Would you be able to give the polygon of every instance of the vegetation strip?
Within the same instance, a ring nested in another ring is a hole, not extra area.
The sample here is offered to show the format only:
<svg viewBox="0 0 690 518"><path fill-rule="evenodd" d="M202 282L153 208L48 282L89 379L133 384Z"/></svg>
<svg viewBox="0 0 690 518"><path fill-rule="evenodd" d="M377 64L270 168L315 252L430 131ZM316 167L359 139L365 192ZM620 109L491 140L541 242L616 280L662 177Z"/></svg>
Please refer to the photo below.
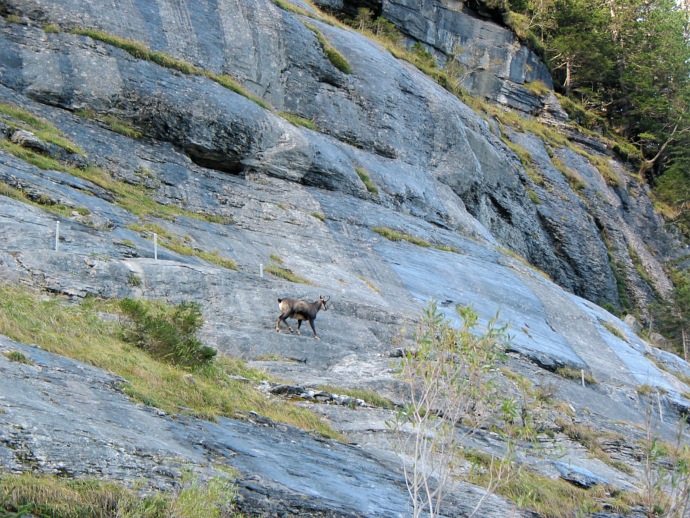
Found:
<svg viewBox="0 0 690 518"><path fill-rule="evenodd" d="M233 483L231 474L214 476L202 482L190 473L184 473L179 487L172 491L151 490L144 497L137 491L118 483L95 479L72 479L50 475L27 473L19 475L0 472L0 516L9 518L27 516L78 518L88 517L151 518L192 518L218 516L233 510L237 495L237 490Z"/></svg>
<svg viewBox="0 0 690 518"><path fill-rule="evenodd" d="M235 260L222 256L219 251L215 250L211 252L194 248L184 243L181 239L157 224L148 222L129 225L129 229L139 232L145 236L150 238L152 234L156 234L163 246L182 255L199 257L207 262L213 263L228 269L237 270L238 266Z"/></svg>
<svg viewBox="0 0 690 518"><path fill-rule="evenodd" d="M221 75L208 71L159 51L152 51L143 43L112 35L98 30L77 28L70 31L70 33L89 37L107 44L120 48L136 58L150 61L164 67L179 71L184 74L207 77L224 87L254 102L265 109L272 110L271 106L265 101L251 94L233 78L227 75Z"/></svg>
<svg viewBox="0 0 690 518"><path fill-rule="evenodd" d="M36 137L42 141L51 143L71 153L81 156L85 156L85 152L61 133L61 131L51 123L25 109L13 104L5 103L0 102L0 118L7 124L10 129L15 128L21 128L32 132Z"/></svg>
<svg viewBox="0 0 690 518"><path fill-rule="evenodd" d="M371 228L372 231L391 241L397 242L400 241L406 241L421 247L426 248L432 247L442 251L457 253L461 253L458 248L441 244L433 244L421 238L405 233L396 231L387 227L381 227L377 226Z"/></svg>
<svg viewBox="0 0 690 518"><path fill-rule="evenodd" d="M326 56L328 58L332 65L345 74L352 74L352 67L344 56L328 42L321 32L315 27L305 22L305 25L310 31L314 33Z"/></svg>

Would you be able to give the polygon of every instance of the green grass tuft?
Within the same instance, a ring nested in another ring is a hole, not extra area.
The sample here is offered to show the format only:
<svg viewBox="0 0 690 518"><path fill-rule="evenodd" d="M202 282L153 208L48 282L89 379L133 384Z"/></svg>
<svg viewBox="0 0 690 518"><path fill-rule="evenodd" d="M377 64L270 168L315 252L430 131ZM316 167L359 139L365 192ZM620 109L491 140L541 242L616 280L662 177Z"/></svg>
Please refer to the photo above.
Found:
<svg viewBox="0 0 690 518"><path fill-rule="evenodd" d="M567 367L560 367L554 372L563 378L571 380L582 381L582 372L579 370ZM585 384L597 384L598 382L591 374L585 371L584 374Z"/></svg>
<svg viewBox="0 0 690 518"><path fill-rule="evenodd" d="M369 192L375 196L379 195L378 194L378 189L371 179L368 173L364 168L360 167L355 167L355 171Z"/></svg>
<svg viewBox="0 0 690 518"><path fill-rule="evenodd" d="M268 273L276 277L281 278L290 282L308 285L314 285L311 281L297 274L286 268L278 266L271 264L266 267L265 270Z"/></svg>
<svg viewBox="0 0 690 518"><path fill-rule="evenodd" d="M372 227L371 230L376 233L389 240L394 242L401 241L406 241L421 247L427 248L433 246L428 241L408 234L396 231L387 227Z"/></svg>
<svg viewBox="0 0 690 518"><path fill-rule="evenodd" d="M135 128L131 122L111 114L98 114L89 108L77 111L76 114L81 117L101 122L113 131L120 134L135 140L141 139L144 135L139 129Z"/></svg>
<svg viewBox="0 0 690 518"><path fill-rule="evenodd" d="M433 244L421 238L405 233L393 230L387 227L373 227L370 229L374 232L391 241L398 242L403 240L421 247L426 248L432 247L439 250L449 252L460 253L460 251L457 247L436 243Z"/></svg>
<svg viewBox="0 0 690 518"><path fill-rule="evenodd" d="M313 120L308 119L286 112L282 112L278 114L286 120L296 126L302 126L314 131L318 131L317 127Z"/></svg>
<svg viewBox="0 0 690 518"><path fill-rule="evenodd" d="M13 187L0 180L0 195L15 199L23 202L43 209L54 214L67 218L71 218L75 212L82 216L89 216L89 210L83 207L70 207L56 202L51 198L45 195L36 196L30 195L25 191ZM83 221L84 224L89 224L89 221Z"/></svg>
<svg viewBox="0 0 690 518"><path fill-rule="evenodd" d="M316 387L320 390L334 394L347 396L355 399L359 399L363 401L368 405L381 408L391 409L396 406L388 399L371 390L354 388L352 389L332 386L328 386L322 386Z"/></svg>
<svg viewBox="0 0 690 518"><path fill-rule="evenodd" d="M10 361L24 364L28 365L32 365L33 363L25 354L19 351L15 350L3 353L6 358Z"/></svg>
<svg viewBox="0 0 690 518"><path fill-rule="evenodd" d="M275 5L288 12L308 17L312 17L312 14L307 11L306 10L294 5L288 1L284 0L272 0Z"/></svg>
<svg viewBox="0 0 690 518"><path fill-rule="evenodd" d="M178 518L195 518L201 516L224 516L234 508L237 492L230 475L224 473L202 482L190 474L184 473L179 488L171 492L155 491L147 496L139 496L135 490L113 482L95 479L72 479L49 475L26 473L19 475L0 473L0 516L8 517L32 515L46 517L78 518L87 517L114 517L163 518L174 516Z"/></svg>
<svg viewBox="0 0 690 518"><path fill-rule="evenodd" d="M352 74L352 67L344 56L328 42L321 32L315 27L309 24L305 23L305 26L314 33L326 56L333 66L345 74Z"/></svg>

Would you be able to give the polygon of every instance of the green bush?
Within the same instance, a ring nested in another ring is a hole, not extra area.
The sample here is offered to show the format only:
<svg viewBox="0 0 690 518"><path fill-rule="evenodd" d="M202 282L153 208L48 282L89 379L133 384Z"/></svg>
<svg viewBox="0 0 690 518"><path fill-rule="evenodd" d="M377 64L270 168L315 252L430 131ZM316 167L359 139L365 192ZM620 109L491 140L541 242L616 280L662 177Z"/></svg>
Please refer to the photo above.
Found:
<svg viewBox="0 0 690 518"><path fill-rule="evenodd" d="M120 303L121 310L130 320L124 325L123 334L123 340L132 343L146 351L154 357L172 364L193 368L206 365L212 361L216 354L216 350L201 343L196 334L203 324L203 319L200 307L197 303L183 302L171 308L157 302L129 299L123 299Z"/></svg>

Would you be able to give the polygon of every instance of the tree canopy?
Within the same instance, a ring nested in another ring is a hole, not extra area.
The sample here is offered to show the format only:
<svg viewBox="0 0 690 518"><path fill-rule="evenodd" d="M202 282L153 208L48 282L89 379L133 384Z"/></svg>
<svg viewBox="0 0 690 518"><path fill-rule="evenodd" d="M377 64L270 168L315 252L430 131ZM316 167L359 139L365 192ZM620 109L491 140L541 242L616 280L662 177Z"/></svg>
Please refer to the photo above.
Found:
<svg viewBox="0 0 690 518"><path fill-rule="evenodd" d="M640 172L654 185L665 172L687 163L690 126L690 61L688 5L671 0L510 0L508 8L522 15L519 19L540 45L557 83L565 94L578 99L587 108L599 113L612 130L633 142L641 152Z"/></svg>

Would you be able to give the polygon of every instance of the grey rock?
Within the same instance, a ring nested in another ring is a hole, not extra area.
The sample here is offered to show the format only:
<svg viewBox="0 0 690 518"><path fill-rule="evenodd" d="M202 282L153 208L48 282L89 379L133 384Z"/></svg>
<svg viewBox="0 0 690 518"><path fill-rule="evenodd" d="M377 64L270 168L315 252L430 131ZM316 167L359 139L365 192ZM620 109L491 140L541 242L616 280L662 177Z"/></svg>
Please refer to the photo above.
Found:
<svg viewBox="0 0 690 518"><path fill-rule="evenodd" d="M562 463L555 463L563 479L578 486L588 489L598 484L604 484L608 482L604 479L595 475L586 469L561 462Z"/></svg>
<svg viewBox="0 0 690 518"><path fill-rule="evenodd" d="M415 345L409 341L424 306L432 299L453 324L461 324L455 305L472 305L484 326L495 316L511 330L507 365L569 407L576 422L623 436L602 446L634 468L630 475L589 457L585 448L559 433L557 410L546 412L540 448L520 443L519 461L553 479L561 476L555 461L582 468L568 477L587 483L603 479L623 489L640 485L639 438L649 404L635 390L644 383L663 391L661 433L671 438L690 389L683 380L690 372L687 363L644 342L625 323L594 303L622 304L615 274L624 273L628 297L641 306L671 288L662 261L686 253L654 212L646 188L635 181L599 139L570 134L586 152L607 160L621 181L611 186L583 153L546 143L531 132L500 131L424 75L357 33L281 10L269 0L133 2L6 0L1 4L24 18L26 26L0 19L0 100L18 105L50 121L87 153L82 163L99 165L115 180L140 188L159 203L183 207L188 215L143 218L121 206L118 197L95 182L37 167L0 150L0 181L28 193L36 205L2 195L0 206L0 276L5 280L69 297L137 297L201 303L206 323L200 335L206 344L262 367L283 381L279 389L325 417L359 446L325 443L254 413L246 423L222 418L215 424L165 415L130 403L117 389L119 380L98 370L1 337L1 348L19 348L34 360L33 367L0 360L0 463L8 472L35 470L78 477L94 475L126 483L142 476L156 489L174 488L182 465L189 464L209 476L208 459L219 456L241 471L241 508L248 512L324 516L400 516L408 512L404 483L386 424L395 411L367 407L314 386L372 389L397 404L403 402L394 359ZM452 39L484 34L497 68L472 74L471 86L511 106L537 112L544 101L524 92L524 82L540 78L544 65L526 70L535 58L505 30L449 4L387 3L390 17L408 25L407 35L444 53ZM276 109L270 111L202 76L187 76L83 36L41 31L46 21L68 27L91 27L134 40L213 72L230 74ZM275 332L278 296L313 299L329 294L333 307L318 317L321 340ZM214 252L239 264L235 271L160 246L155 260L151 233L133 229L150 221L197 251ZM450 494L447 516L468 515L483 491L461 481ZM131 122L145 136L135 141L77 113L82 107ZM304 21L313 24L353 65L353 73L345 76L329 62ZM295 284L259 271L276 258L312 284ZM487 500L484 516L530 515L495 495ZM390 241L371 230L385 226L448 249ZM499 455L507 448L498 435L486 432L471 438L471 446ZM584 387L555 373L561 367L587 371L599 382ZM277 114L283 110L314 120L319 132L292 125ZM503 138L529 152L536 176L528 172ZM66 217L43 210L41 199L71 207ZM355 168L365 169L379 190L376 196L368 191ZM577 173L583 185L573 188L560 164ZM56 423L56 413L75 412L75 423ZM565 120L549 97L554 125ZM62 236L55 250L56 219ZM69 163L60 150L46 152Z"/></svg>
<svg viewBox="0 0 690 518"><path fill-rule="evenodd" d="M623 319L623 320L630 328L633 332L637 334L638 333L642 330L642 327L638 320L632 315L626 315Z"/></svg>

